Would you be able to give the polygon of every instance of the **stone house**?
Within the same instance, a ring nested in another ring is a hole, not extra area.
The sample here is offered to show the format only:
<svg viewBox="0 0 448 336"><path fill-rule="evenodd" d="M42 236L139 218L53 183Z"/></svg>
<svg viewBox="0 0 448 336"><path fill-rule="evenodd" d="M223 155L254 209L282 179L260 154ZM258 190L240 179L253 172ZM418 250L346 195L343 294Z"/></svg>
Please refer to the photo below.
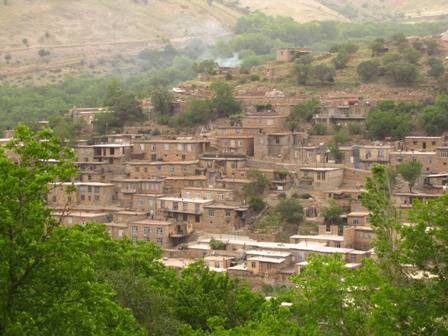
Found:
<svg viewBox="0 0 448 336"><path fill-rule="evenodd" d="M159 195L159 197L163 195L165 184L165 178L159 177L155 177L150 179L117 179L112 181L115 185L115 192L116 198L119 202L121 207L128 208L133 208L137 205L133 202L133 195L138 194L154 194Z"/></svg>
<svg viewBox="0 0 448 336"><path fill-rule="evenodd" d="M188 199L192 198L213 200L217 202L231 202L235 201L234 193L231 189L215 188L207 188L187 187L182 190L181 196Z"/></svg>
<svg viewBox="0 0 448 336"><path fill-rule="evenodd" d="M209 200L199 199L193 198L189 199L177 197L161 197L157 199L157 215L166 219L173 219L180 222L184 222L189 224L194 228L200 225L202 216L205 210L205 206L213 203L213 200Z"/></svg>
<svg viewBox="0 0 448 336"><path fill-rule="evenodd" d="M306 55L311 53L311 49L305 48L281 48L276 51L276 61L279 62L291 62L293 61L297 58L301 56Z"/></svg>
<svg viewBox="0 0 448 336"><path fill-rule="evenodd" d="M210 144L209 140L203 139L183 138L179 138L175 140L154 139L152 140L135 140L132 148L133 158L137 158L141 160L160 161L166 161L170 162L181 161L191 161L196 160L200 155L209 151Z"/></svg>
<svg viewBox="0 0 448 336"><path fill-rule="evenodd" d="M112 218L111 213L99 212L99 213L83 211L66 211L68 212L60 211L55 211L51 214L62 224L70 226L71 225L91 223L107 223L111 222Z"/></svg>
<svg viewBox="0 0 448 336"><path fill-rule="evenodd" d="M193 176L198 175L196 169L198 165L198 160L194 161L177 161L167 162L137 161L133 161L127 162L127 166L126 171L129 178L134 179L147 179L151 177L185 176Z"/></svg>
<svg viewBox="0 0 448 336"><path fill-rule="evenodd" d="M126 234L131 240L135 241L140 240L153 242L165 249L171 248L177 245L192 232L192 228L186 224L170 222L171 221L153 220L146 219L130 223L129 228L126 232Z"/></svg>
<svg viewBox="0 0 448 336"><path fill-rule="evenodd" d="M274 114L272 115L247 115L242 118L241 122L243 128L255 128L260 129L264 131L282 131L286 127L286 123L288 118L288 116Z"/></svg>
<svg viewBox="0 0 448 336"><path fill-rule="evenodd" d="M306 142L307 138L307 134L302 132L276 132L272 133L265 134L263 141L259 141L257 142L257 146L262 148L257 148L257 159L266 159L266 156L279 159L286 160L291 160L293 157L293 152L292 148L296 146L303 146ZM259 136L259 139L261 140L262 136Z"/></svg>
<svg viewBox="0 0 448 336"><path fill-rule="evenodd" d="M199 165L203 170L209 180L213 185L217 178L226 177L235 177L239 176L239 172L246 167L247 163L247 159L245 155L239 154L222 153L220 154L206 154L202 155L199 159Z"/></svg>
<svg viewBox="0 0 448 336"><path fill-rule="evenodd" d="M208 186L207 176L169 176L165 178L165 184L164 193L169 194L174 194L179 195L183 189L190 187L204 188Z"/></svg>
<svg viewBox="0 0 448 336"><path fill-rule="evenodd" d="M85 125L81 131L85 134L93 132L93 124L97 115L111 112L105 108L79 108L73 107L66 115L66 117L75 120L82 120Z"/></svg>
<svg viewBox="0 0 448 336"><path fill-rule="evenodd" d="M211 256L206 256L204 259L205 265L212 270L217 271L222 271L226 270L230 267L231 267L235 259L234 257L223 256L215 255L209 255Z"/></svg>
<svg viewBox="0 0 448 336"><path fill-rule="evenodd" d="M79 205L86 206L107 206L112 205L115 201L114 184L97 182L69 182L65 183L54 183L50 185L50 190L47 196L47 202L49 207L56 208L72 208ZM68 190L68 188L74 188L74 190Z"/></svg>
<svg viewBox="0 0 448 336"><path fill-rule="evenodd" d="M434 151L439 147L445 146L446 142L445 137L440 136L406 136L401 147L402 150L407 151L419 151L423 152L427 151L430 152Z"/></svg>
<svg viewBox="0 0 448 336"><path fill-rule="evenodd" d="M277 274L283 269L288 266L285 258L278 258L259 256L248 257L246 262L247 271L255 275L262 275Z"/></svg>
<svg viewBox="0 0 448 336"><path fill-rule="evenodd" d="M131 195L130 208L136 211L143 211L148 213L150 218L154 218L156 214L157 210L157 198L167 196L163 194L146 194L148 193L142 194L137 193Z"/></svg>
<svg viewBox="0 0 448 336"><path fill-rule="evenodd" d="M422 173L425 174L439 173L446 169L441 168L445 166L447 161L448 163L448 158L442 158L438 157L436 152L428 151L424 152L414 151L395 151L390 153L390 164L393 166L399 165L402 161L419 161L422 165Z"/></svg>
<svg viewBox="0 0 448 336"><path fill-rule="evenodd" d="M299 175L299 185L305 188L316 190L333 190L340 187L342 183L344 170L343 168L333 168L329 167L327 168L301 167Z"/></svg>
<svg viewBox="0 0 448 336"><path fill-rule="evenodd" d="M197 227L198 230L213 233L229 233L238 230L246 225L248 207L234 206L232 205L211 203L204 206L204 212L201 218L201 221Z"/></svg>
<svg viewBox="0 0 448 336"><path fill-rule="evenodd" d="M347 248L351 248L362 251L368 251L372 249L372 242L375 236L373 230L370 226L348 226L344 228L344 246Z"/></svg>
<svg viewBox="0 0 448 336"><path fill-rule="evenodd" d="M393 149L391 145L385 145L380 144L376 145L371 145L353 146L353 164L354 168L360 169L369 170L373 164L388 164L390 161L390 156Z"/></svg>
<svg viewBox="0 0 448 336"><path fill-rule="evenodd" d="M78 181L81 182L104 182L109 180L112 176L112 172L108 168L108 164L104 162L95 162L91 161L89 162L77 162L75 163L79 170L79 174Z"/></svg>
<svg viewBox="0 0 448 336"><path fill-rule="evenodd" d="M216 143L218 152L223 153L237 153L249 156L254 156L254 136L234 135L224 135L222 136L216 136Z"/></svg>

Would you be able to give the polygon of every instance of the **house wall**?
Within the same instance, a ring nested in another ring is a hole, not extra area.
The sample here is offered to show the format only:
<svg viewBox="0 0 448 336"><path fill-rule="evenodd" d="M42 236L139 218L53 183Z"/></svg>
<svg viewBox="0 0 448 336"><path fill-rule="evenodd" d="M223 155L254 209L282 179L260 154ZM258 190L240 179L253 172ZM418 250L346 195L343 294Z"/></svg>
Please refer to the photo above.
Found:
<svg viewBox="0 0 448 336"><path fill-rule="evenodd" d="M196 160L202 153L207 152L209 148L209 142L185 141L177 141L173 140L169 141L157 140L152 141L150 140L138 140L134 142L132 152L135 154L142 153L145 160L158 161L166 161L170 162L179 161L189 161Z"/></svg>

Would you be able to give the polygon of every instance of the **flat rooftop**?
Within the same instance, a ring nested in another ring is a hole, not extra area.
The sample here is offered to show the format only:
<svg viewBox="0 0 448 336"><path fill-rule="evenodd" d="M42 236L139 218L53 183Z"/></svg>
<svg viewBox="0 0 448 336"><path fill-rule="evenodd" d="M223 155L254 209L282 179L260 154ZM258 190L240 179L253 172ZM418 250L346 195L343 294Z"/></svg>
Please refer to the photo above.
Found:
<svg viewBox="0 0 448 336"><path fill-rule="evenodd" d="M344 241L344 237L343 236L333 235L292 235L294 236L290 236L290 239L313 240L330 241L335 241L342 242Z"/></svg>
<svg viewBox="0 0 448 336"><path fill-rule="evenodd" d="M199 203L206 204L212 202L214 201L200 198L188 198L170 197L161 197L157 199L160 200L167 201L180 202L184 202Z"/></svg>
<svg viewBox="0 0 448 336"><path fill-rule="evenodd" d="M247 261L254 261L270 263L279 264L284 262L285 260L285 258L273 258L260 256L257 256L253 257L247 258Z"/></svg>

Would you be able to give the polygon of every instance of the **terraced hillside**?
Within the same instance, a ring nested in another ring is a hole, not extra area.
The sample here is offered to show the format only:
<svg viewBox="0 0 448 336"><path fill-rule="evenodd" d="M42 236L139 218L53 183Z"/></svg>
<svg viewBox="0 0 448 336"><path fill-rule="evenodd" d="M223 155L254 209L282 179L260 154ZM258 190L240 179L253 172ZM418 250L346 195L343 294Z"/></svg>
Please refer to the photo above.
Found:
<svg viewBox="0 0 448 336"><path fill-rule="evenodd" d="M80 0L72 1L50 0L7 0L0 3L0 73L6 75L31 73L46 68L62 68L116 55L124 55L136 53L144 48L153 48L161 46L170 41L175 44L197 37L207 41L229 33L241 13L215 2L211 7L206 0Z"/></svg>

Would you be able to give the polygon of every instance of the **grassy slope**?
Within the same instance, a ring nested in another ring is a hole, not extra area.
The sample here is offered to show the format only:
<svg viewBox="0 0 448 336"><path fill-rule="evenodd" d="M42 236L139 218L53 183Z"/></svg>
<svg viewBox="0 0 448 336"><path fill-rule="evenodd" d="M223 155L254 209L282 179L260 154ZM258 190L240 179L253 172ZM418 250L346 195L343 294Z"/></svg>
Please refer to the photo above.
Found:
<svg viewBox="0 0 448 336"><path fill-rule="evenodd" d="M399 13L407 18L422 17L430 17L436 15L444 15L448 14L448 6L445 0L368 0L364 1L358 0L296 0L292 1L274 0L240 0L241 4L248 7L253 10L259 10L272 15L279 15L290 16L299 21L322 20L330 19L334 20L367 19L392 18Z"/></svg>
<svg viewBox="0 0 448 336"><path fill-rule="evenodd" d="M51 0L39 1L11 0L7 6L0 5L0 46L22 47L22 38L27 38L32 46L36 44L73 44L91 42L117 41L156 38L168 38L205 33L220 33L229 29L238 17L237 13L217 4L211 7L207 5L205 0L195 0L187 2L180 0L163 1L159 0L151 0L147 5L131 0L85 0L71 1ZM45 39L45 32L49 32L51 37Z"/></svg>

